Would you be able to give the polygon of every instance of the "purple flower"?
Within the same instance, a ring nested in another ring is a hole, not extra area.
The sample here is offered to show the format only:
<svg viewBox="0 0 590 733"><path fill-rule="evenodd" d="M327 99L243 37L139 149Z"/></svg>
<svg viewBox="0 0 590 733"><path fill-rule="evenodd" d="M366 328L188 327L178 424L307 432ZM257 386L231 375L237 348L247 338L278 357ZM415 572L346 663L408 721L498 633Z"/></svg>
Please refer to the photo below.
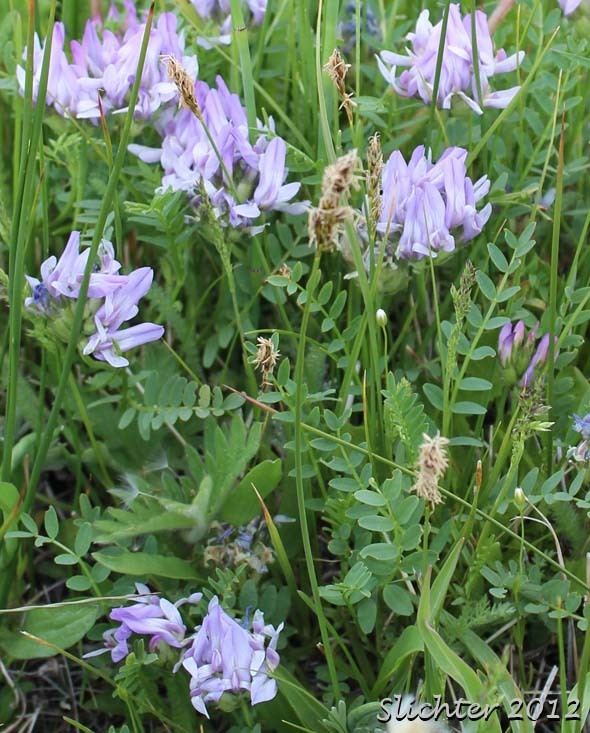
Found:
<svg viewBox="0 0 590 733"><path fill-rule="evenodd" d="M68 59L64 50L65 31L62 23L55 24L49 71L47 101L60 115L98 119L103 108L104 112L124 112L136 72L146 23L139 23L133 3L126 2L125 33L115 33L103 28L101 20L95 17L87 22L82 41L71 41L72 64ZM173 13L163 13L151 30L135 113L139 118L149 118L164 104L178 98L176 87L168 78L166 68L160 59L164 55L171 55L178 59L191 74L196 75L198 66L196 56L184 56L184 39L177 31L177 20ZM33 94L37 97L43 52L39 40L35 36ZM17 67L17 79L22 92L25 84L25 70L21 67Z"/></svg>
<svg viewBox="0 0 590 733"><path fill-rule="evenodd" d="M545 334L539 342L536 350L521 380L521 387L527 387L531 385L535 377L535 368L542 365L546 362L549 350L550 342L550 338L549 334Z"/></svg>
<svg viewBox="0 0 590 733"><path fill-rule="evenodd" d="M178 607L185 603L197 604L203 595L196 593L173 604L167 600L151 594L148 587L140 583L136 584L137 591L141 596L135 604L113 609L109 615L111 620L120 622L120 627L108 630L103 636L105 648L93 651L84 655L85 658L96 656L110 651L113 662L118 663L129 654L128 640L134 634L150 637L149 646L150 651L156 649L161 642L177 649L185 644L186 628L178 611Z"/></svg>
<svg viewBox="0 0 590 733"><path fill-rule="evenodd" d="M590 413L589 413L582 417L578 415L574 414L574 430L580 433L584 439L590 439Z"/></svg>
<svg viewBox="0 0 590 733"><path fill-rule="evenodd" d="M418 146L407 164L400 151L395 151L384 166L382 177L382 207L377 229L381 234L397 242L396 256L401 259L421 259L427 256L435 257L439 251L450 252L454 250L457 230L463 228L460 234L462 241L469 241L481 232L491 213L490 203L478 210L477 205L490 189L489 179L484 176L474 184L467 175L466 164L467 151L461 148L453 147L446 150L436 164L426 154L424 146Z"/></svg>
<svg viewBox="0 0 590 733"><path fill-rule="evenodd" d="M277 629L264 623L262 612L257 611L252 622L252 632L247 629L248 624L241 625L227 614L219 604L215 596L209 603L208 612L193 638L192 646L184 653L182 664L191 676L190 686L192 703L196 710L208 717L207 703L217 703L225 693L238 694L244 692L249 693L252 706L273 699L277 691L277 685L271 674L280 661L276 646L283 623Z"/></svg>
<svg viewBox="0 0 590 733"><path fill-rule="evenodd" d="M572 14L581 4L582 0L558 0L561 8L565 16Z"/></svg>
<svg viewBox="0 0 590 733"><path fill-rule="evenodd" d="M90 355L115 367L127 366L129 362L121 354L131 349L162 337L164 330L161 326L151 323L144 323L121 329L121 325L138 315L138 302L150 289L153 278L153 271L150 267L139 268L127 276L119 275L120 263L115 259L113 245L104 239L98 250L99 265L96 272L91 273L88 292L90 317L92 321L94 333L90 336L83 350L84 355ZM47 316L67 307L67 300L77 299L89 255L88 249L80 253L80 232L73 232L59 260L52 256L41 264L41 280L26 276L32 294L25 299L25 307ZM86 326L85 333L92 333Z"/></svg>
<svg viewBox="0 0 590 733"><path fill-rule="evenodd" d="M25 307L37 309L42 312L47 312L52 301L59 301L61 296L73 299L78 297L89 254L88 248L80 254L80 232L74 230L71 234L67 244L59 260L55 256L51 256L41 264L41 280L27 275L27 280L32 292L32 296L25 298ZM112 245L104 242L101 248L101 269L97 272L90 275L88 298L104 298L127 282L127 276L117 275L120 265L113 257Z"/></svg>
<svg viewBox="0 0 590 733"><path fill-rule="evenodd" d="M204 20L209 20L215 22L219 25L219 35L211 37L198 37L198 44L207 49L218 44L228 45L231 41L232 22L231 15L231 5L230 0L191 0L193 6L200 17ZM250 16L245 19L252 25L258 26L262 24L266 12L268 0L242 0L243 9Z"/></svg>
<svg viewBox="0 0 590 733"><path fill-rule="evenodd" d="M107 362L114 367L123 367L129 364L128 360L121 356L122 353L152 341L159 340L164 333L163 327L152 323L143 323L121 330L120 325L138 315L138 302L150 289L153 279L153 269L144 266L130 273L125 284L107 296L93 318L96 331L89 339L83 350L84 355L93 355L96 359Z"/></svg>
<svg viewBox="0 0 590 733"><path fill-rule="evenodd" d="M203 82L195 83L195 96L202 114L202 123L190 110L182 109L165 125L162 145L160 149L130 144L129 149L146 163L160 162L164 170L161 189L183 190L190 194L198 207L203 190L219 219L233 227L249 227L256 231L252 226L262 212L277 211L300 214L307 210L307 202L291 203L301 187L299 183L284 183L287 174L286 163L286 143L279 137L269 138L268 131L259 125L259 135L255 143L251 144L246 112L237 95L230 93L224 81L219 76L213 89ZM214 139L215 145L211 144L209 135Z"/></svg>
<svg viewBox="0 0 590 733"><path fill-rule="evenodd" d="M104 361L117 368L128 366L129 362L121 353L159 339L163 336L165 330L162 326L152 323L144 323L120 330L108 330L98 321L96 325L96 332L91 336L83 350L83 355L91 355L100 361Z"/></svg>
<svg viewBox="0 0 590 733"><path fill-rule="evenodd" d="M505 324L500 331L498 342L498 350L502 366L506 366L511 359L513 354L513 349L517 349L523 342L525 337L525 326L524 321L520 320L513 326L510 322Z"/></svg>
<svg viewBox="0 0 590 733"><path fill-rule="evenodd" d="M482 114L482 107L505 108L518 91L519 86L496 92L490 90L489 79L492 75L513 71L523 59L524 51L508 57L502 48L495 55L485 13L476 10L475 23L481 95L480 100L474 66L474 51L472 45L471 14L461 17L460 4L452 3L450 7L436 102L439 107L449 109L455 95L461 98L478 114ZM383 50L377 58L378 66L383 76L398 94L405 97L419 97L425 103L431 103L433 95L439 46L442 29L442 19L434 27L429 20L429 11L424 9L419 16L415 32L407 34L407 38L411 45L406 55ZM397 66L406 67L398 77Z"/></svg>

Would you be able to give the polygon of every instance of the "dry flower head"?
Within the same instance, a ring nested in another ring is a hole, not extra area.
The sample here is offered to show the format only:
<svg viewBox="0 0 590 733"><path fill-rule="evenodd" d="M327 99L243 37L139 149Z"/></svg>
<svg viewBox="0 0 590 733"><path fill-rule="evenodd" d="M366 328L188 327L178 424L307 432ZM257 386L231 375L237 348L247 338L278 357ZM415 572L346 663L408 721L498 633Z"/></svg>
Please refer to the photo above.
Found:
<svg viewBox="0 0 590 733"><path fill-rule="evenodd" d="M348 205L341 205L341 199L348 198L351 190L357 186L357 176L360 166L360 161L357 152L353 150L326 167L323 177L322 186L322 193L318 207L310 210L308 222L308 227L310 243L315 246L321 251L334 251L337 247L343 224L348 218L352 217L353 211Z"/></svg>
<svg viewBox="0 0 590 733"><path fill-rule="evenodd" d="M262 374L262 381L261 385L263 389L271 386L270 378L277 364L280 353L276 348L272 340L268 338L258 337L258 348L253 361L255 368L260 370Z"/></svg>
<svg viewBox="0 0 590 733"><path fill-rule="evenodd" d="M327 62L324 66L324 70L326 71L335 87L341 100L340 108L345 110L347 115L349 124L353 124L352 110L356 104L352 99L352 94L346 91L346 75L351 65L346 63L338 48L334 49Z"/></svg>
<svg viewBox="0 0 590 733"><path fill-rule="evenodd" d="M176 86L180 95L179 106L189 108L197 118L201 120L202 114L196 98L194 89L195 85L194 81L179 61L173 55L162 55L162 61L167 64L167 72L170 79Z"/></svg>
<svg viewBox="0 0 590 733"><path fill-rule="evenodd" d="M449 441L438 433L433 438L424 433L417 464L418 476L413 489L419 497L430 503L432 507L443 502L439 489L439 481L444 475L449 464L448 459L447 448Z"/></svg>

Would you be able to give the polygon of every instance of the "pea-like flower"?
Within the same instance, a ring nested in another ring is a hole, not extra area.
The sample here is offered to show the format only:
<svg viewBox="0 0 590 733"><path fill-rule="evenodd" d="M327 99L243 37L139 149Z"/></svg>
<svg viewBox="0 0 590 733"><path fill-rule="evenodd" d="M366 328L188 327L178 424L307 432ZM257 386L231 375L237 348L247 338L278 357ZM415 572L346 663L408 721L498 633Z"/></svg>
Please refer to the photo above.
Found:
<svg viewBox="0 0 590 733"><path fill-rule="evenodd" d="M479 115L485 107L505 108L519 90L518 86L499 91L492 91L489 82L490 77L515 70L524 57L524 51L508 56L502 48L495 55L486 15L481 11L475 11L475 34L472 33L472 17L470 13L462 17L459 4L454 3L450 5L445 39L442 50L442 58L436 104L443 109L449 109L455 96L459 97ZM385 50L377 57L378 66L384 78L399 95L406 97L417 97L427 104L431 103L433 98L442 27L442 20L433 26L429 19L429 10L420 12L415 31L406 36L410 44L406 55ZM477 56L473 42L473 34L476 40ZM398 76L398 67L403 67L403 71ZM479 74L474 73L477 66Z"/></svg>
<svg viewBox="0 0 590 733"><path fill-rule="evenodd" d="M123 660L129 653L129 640L133 634L149 637L149 648L152 652L162 643L175 648L181 648L185 643L186 627L177 608L185 603L197 604L203 595L196 593L173 604L166 599L152 594L147 586L137 583L136 588L140 596L137 602L129 606L124 606L113 609L109 614L109 618L120 623L119 627L106 631L103 638L106 647L85 654L85 658L97 656L110 651L113 662L117 663Z"/></svg>
<svg viewBox="0 0 590 733"><path fill-rule="evenodd" d="M550 343L550 334L544 334L537 342L538 323L526 334L525 323L521 320L515 324L507 323L501 328L498 339L498 352L501 364L505 368L513 368L517 375L521 373L520 386L527 389L537 377L539 369L547 360Z"/></svg>
<svg viewBox="0 0 590 733"><path fill-rule="evenodd" d="M148 267L139 268L128 275L119 275L120 263L115 259L113 245L105 239L99 247L97 268L89 277L87 320L84 327L84 332L91 335L82 349L83 355L93 355L97 360L104 361L115 367L127 366L129 362L121 353L163 337L164 328L154 323L143 323L124 328L120 327L138 314L138 302L150 289L153 278L153 270ZM45 316L50 324L60 316L71 317L70 302L78 298L90 250L80 251L80 232L74 231L59 259L52 255L41 264L41 280L27 275L30 294L25 300L25 307L38 316ZM63 325L55 331L69 339L68 327Z"/></svg>
<svg viewBox="0 0 590 733"><path fill-rule="evenodd" d="M118 33L105 29L99 17L87 21L81 41L73 40L70 45L72 61L68 59L65 49L65 29L63 23L56 23L53 33L46 101L62 116L95 119L100 118L101 108L105 112L124 112L136 73L146 24L138 20L134 4L127 1L125 19L112 15L122 26ZM164 104L178 98L177 88L168 78L160 59L162 55L172 55L182 60L184 66L196 76L198 66L196 57L184 55L184 39L177 29L177 19L173 13L163 13L151 29L135 112L136 117L148 119ZM34 57L33 98L37 100L44 46L35 35ZM25 69L19 66L16 73L21 93L25 87Z"/></svg>
<svg viewBox="0 0 590 733"><path fill-rule="evenodd" d="M456 236L467 242L481 232L491 214L492 208L489 203L478 210L477 206L489 191L490 182L486 175L474 183L467 175L466 164L467 151L457 147L448 148L436 163L432 162L430 155L426 153L424 146L418 146L407 163L399 151L393 152L383 169L381 210L376 230L396 245L395 256L399 259L421 259L428 256L435 257L440 252L452 252L456 247Z"/></svg>
<svg viewBox="0 0 590 733"><path fill-rule="evenodd" d="M252 631L248 630L248 622L240 624L223 610L215 596L209 603L208 612L193 638L192 645L184 654L182 665L191 675L190 687L192 704L198 712L209 717L207 703L218 703L224 695L249 694L251 704L255 705L273 699L277 692L277 685L271 674L280 662L276 647L283 624L276 628L264 624L263 614L257 610L252 621Z"/></svg>
<svg viewBox="0 0 590 733"><path fill-rule="evenodd" d="M517 349L524 341L526 331L524 321L520 320L514 325L509 322L504 325L500 332L498 343L498 351L502 365L506 367L512 356L513 350Z"/></svg>
<svg viewBox="0 0 590 733"><path fill-rule="evenodd" d="M251 227L263 212L278 211L294 214L304 213L307 209L307 202L292 202L300 188L300 182L284 183L288 172L286 165L287 146L283 138L270 136L271 131L259 126L259 133L254 145L250 141L246 111L237 95L231 93L222 78L218 77L214 88L201 81L195 83L194 98L199 115L188 109L182 109L166 124L161 148L152 148L135 144L129 145L129 150L148 163L160 162L164 170L161 189L183 190L192 194L194 203L198 206L204 191L221 221L233 227Z"/></svg>
<svg viewBox="0 0 590 733"><path fill-rule="evenodd" d="M232 22L231 13L231 0L190 0L198 15L204 20L211 21L219 25L219 35L211 37L199 37L198 42L203 48L209 48L217 44L228 45L231 41ZM247 23L256 26L262 25L267 8L268 0L242 0L243 9L246 15Z"/></svg>
<svg viewBox="0 0 590 733"><path fill-rule="evenodd" d="M74 231L70 236L65 248L59 259L52 255L42 263L40 268L41 280L27 275L27 280L31 290L31 295L25 299L25 307L32 308L42 312L47 312L52 302L56 303L62 297L75 300L78 296L89 254L88 248L80 253L80 232ZM99 271L91 274L87 297L94 298L105 297L127 282L127 277L119 274L120 265L115 259L111 243L104 241L101 246L101 266Z"/></svg>
<svg viewBox="0 0 590 733"><path fill-rule="evenodd" d="M573 13L581 4L582 0L559 0L559 4L565 16L567 16Z"/></svg>

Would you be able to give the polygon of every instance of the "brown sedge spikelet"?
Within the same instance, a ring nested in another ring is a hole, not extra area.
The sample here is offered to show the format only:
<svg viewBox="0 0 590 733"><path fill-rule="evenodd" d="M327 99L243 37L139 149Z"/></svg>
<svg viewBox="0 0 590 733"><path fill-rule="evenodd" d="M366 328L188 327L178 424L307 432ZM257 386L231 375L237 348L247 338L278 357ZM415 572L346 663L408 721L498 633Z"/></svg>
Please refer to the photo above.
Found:
<svg viewBox="0 0 590 733"><path fill-rule="evenodd" d="M367 153L367 172L366 176L367 194L369 205L369 230L370 238L374 240L376 233L376 229L381 213L382 196L381 185L383 165L383 156L379 133L377 132L370 138Z"/></svg>
<svg viewBox="0 0 590 733"><path fill-rule="evenodd" d="M258 348L253 361L255 368L260 370L262 375L261 388L265 389L271 386L270 376L272 376L280 355L280 353L276 348L272 340L268 338L258 337Z"/></svg>
<svg viewBox="0 0 590 733"><path fill-rule="evenodd" d="M349 206L340 204L342 198L347 198L352 188L356 186L356 177L360 161L355 149L349 153L339 158L325 169L322 184L322 193L318 207L310 210L308 222L308 228L310 244L315 245L320 251L327 252L334 251L337 246L343 223L352 216L352 210Z"/></svg>
<svg viewBox="0 0 590 733"><path fill-rule="evenodd" d="M433 438L424 433L417 464L418 475L415 483L412 488L419 497L430 503L432 508L443 501L439 488L439 482L449 465L447 452L448 440L438 433Z"/></svg>
<svg viewBox="0 0 590 733"><path fill-rule="evenodd" d="M324 68L335 87L341 100L340 109L344 109L347 115L349 125L353 126L353 116L352 112L353 108L356 104L352 99L352 94L346 91L346 75L351 65L346 63L339 49L334 49L327 62L324 66Z"/></svg>
<svg viewBox="0 0 590 733"><path fill-rule="evenodd" d="M176 86L180 95L179 106L189 108L199 120L202 118L202 113L196 98L194 89L196 84L179 61L173 55L165 55L161 57L163 62L167 64L167 72L170 79Z"/></svg>

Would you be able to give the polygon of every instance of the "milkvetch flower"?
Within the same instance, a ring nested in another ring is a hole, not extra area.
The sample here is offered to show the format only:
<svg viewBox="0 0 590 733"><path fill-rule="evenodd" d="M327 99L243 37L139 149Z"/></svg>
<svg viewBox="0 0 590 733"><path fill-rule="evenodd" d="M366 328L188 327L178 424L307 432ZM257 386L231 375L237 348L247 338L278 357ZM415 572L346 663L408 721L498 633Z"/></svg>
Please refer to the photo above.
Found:
<svg viewBox="0 0 590 733"><path fill-rule="evenodd" d="M572 14L581 4L582 0L559 0L559 4L565 16Z"/></svg>
<svg viewBox="0 0 590 733"><path fill-rule="evenodd" d="M442 62L436 101L437 106L446 109L450 108L454 97L459 97L476 113L481 114L485 107L505 108L519 90L518 86L495 92L491 90L489 79L495 75L514 71L524 58L524 51L508 56L502 48L495 55L486 15L481 11L475 11L475 36L477 43L477 62L479 73L479 88L475 70L475 54L472 39L472 22L471 13L462 17L459 4L451 3L442 56ZM429 19L429 10L423 10L419 16L415 31L410 33L406 37L410 44L406 55L385 50L376 57L380 72L397 94L406 97L418 97L425 103L431 103L433 97L440 40L442 31L442 19L434 27ZM405 69L398 75L398 67Z"/></svg>
<svg viewBox="0 0 590 733"><path fill-rule="evenodd" d="M141 323L122 329L121 325L138 315L138 302L150 289L153 279L153 270L148 267L139 268L128 275L119 274L120 264L115 258L113 245L105 239L98 248L98 263L94 272L90 276L84 333L91 334L82 348L82 353L106 362L115 367L127 366L129 361L121 354L131 349L161 338L164 332L163 327L153 323ZM53 320L48 316L71 316L71 301L78 299L90 249L80 252L80 232L74 231L59 259L52 255L41 264L41 279L27 276L30 293L25 299L24 306L32 312L46 317L50 326Z"/></svg>
<svg viewBox="0 0 590 733"><path fill-rule="evenodd" d="M197 604L203 595L196 593L173 604L166 599L152 594L147 586L138 582L135 587L140 596L135 604L114 608L109 614L109 618L120 623L118 627L107 631L103 636L105 647L85 654L85 658L97 656L110 651L113 662L117 663L123 660L129 653L129 640L133 634L149 637L149 648L152 652L162 643L171 647L180 648L185 644L186 627L177 608L186 603Z"/></svg>
<svg viewBox="0 0 590 733"><path fill-rule="evenodd" d="M520 320L515 324L507 323L501 328L498 339L498 353L502 366L513 368L517 375L521 373L520 386L525 388L530 387L538 374L538 370L546 361L549 353L550 339L549 334L545 334L537 341L538 323L531 329L527 336L524 322Z"/></svg>
<svg viewBox="0 0 590 733"><path fill-rule="evenodd" d="M27 281L33 294L25 299L25 306L46 312L52 300L57 301L62 297L73 299L78 297L89 253L88 248L80 253L80 232L74 231L70 236L65 248L59 259L51 255L40 266L41 280L27 275ZM112 246L108 242L109 247L103 244L101 266L99 271L91 274L88 292L88 298L104 298L127 282L127 276L117 275L120 265L113 259Z"/></svg>
<svg viewBox="0 0 590 733"><path fill-rule="evenodd" d="M210 48L214 45L219 44L228 45L231 41L232 21L230 0L190 0L198 15L204 20L213 21L219 25L219 34L215 36L198 38L199 45L205 48ZM250 25L258 26L262 24L266 12L268 0L242 0L241 4L244 12L246 22Z"/></svg>
<svg viewBox="0 0 590 733"><path fill-rule="evenodd" d="M102 109L105 113L125 111L128 98L136 73L145 26L144 22L139 22L133 3L127 2L125 18L119 19L125 29L116 33L103 27L102 21L96 17L87 21L82 39L71 41L71 63L65 52L65 30L62 23L57 23L54 28L48 80L47 103L63 116L98 119ZM198 68L196 56L185 55L183 35L178 32L176 15L164 12L151 29L135 112L136 117L148 119L165 103L178 98L177 90L167 77L160 61L161 55L173 55L182 60L184 66L195 76ZM39 39L35 35L33 97L37 99L43 52ZM20 91L25 89L25 69L19 66L16 73Z"/></svg>
<svg viewBox="0 0 590 733"><path fill-rule="evenodd" d="M302 185L297 182L285 183L287 145L280 137L272 136L272 120L268 130L259 125L259 132L256 141L251 143L246 111L237 95L231 93L222 78L217 76L216 87L210 87L202 81L195 82L194 101L198 114L188 109L181 109L165 124L161 149L133 144L128 149L146 163L160 162L164 171L160 190L184 190L192 196L194 204L198 207L204 192L220 221L233 227L248 227L253 231L259 231L261 227L254 224L263 212L278 211L294 214L304 213L307 209L307 202L292 202Z"/></svg>
<svg viewBox="0 0 590 733"><path fill-rule="evenodd" d="M509 322L504 325L500 331L498 343L498 351L502 365L505 366L510 360L513 353L513 349L517 349L523 343L525 336L525 323L520 319L514 326Z"/></svg>
<svg viewBox="0 0 590 733"><path fill-rule="evenodd" d="M457 147L448 148L435 164L423 146L418 146L407 163L400 151L394 151L383 168L382 183L381 209L376 229L396 246L393 254L399 259L421 259L428 256L436 257L438 252L452 252L456 247L456 236L465 242L472 239L481 232L491 214L491 204L487 204L478 210L478 205L489 191L490 182L486 175L474 183L467 175L466 163L467 151Z"/></svg>
<svg viewBox="0 0 590 733"><path fill-rule="evenodd" d="M191 647L183 655L182 665L190 674L191 702L197 711L209 717L207 704L218 703L224 695L248 694L252 706L273 699L277 692L276 682L271 675L280 662L276 647L283 624L276 628L264 624L263 614L259 610L254 614L251 632L245 620L241 625L221 608L215 596L209 603L208 612L193 638Z"/></svg>

